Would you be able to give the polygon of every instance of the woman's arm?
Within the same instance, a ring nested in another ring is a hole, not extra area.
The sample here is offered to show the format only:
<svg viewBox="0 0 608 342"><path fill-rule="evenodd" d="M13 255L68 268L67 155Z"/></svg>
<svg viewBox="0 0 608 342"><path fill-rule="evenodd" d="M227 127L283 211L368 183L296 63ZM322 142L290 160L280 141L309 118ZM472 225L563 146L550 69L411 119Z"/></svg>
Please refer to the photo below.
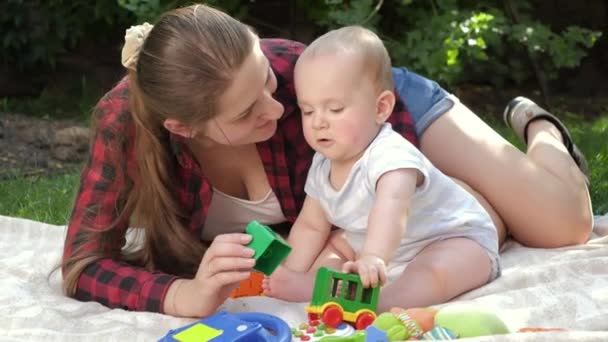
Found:
<svg viewBox="0 0 608 342"><path fill-rule="evenodd" d="M239 233L217 235L203 257L194 279L178 279L173 282L168 290L164 304L164 313L176 316L191 317L205 317L214 313L218 308L238 286L240 282L248 278L255 263L253 250L246 246L251 240L251 235Z"/></svg>
<svg viewBox="0 0 608 342"><path fill-rule="evenodd" d="M288 242L292 248L292 251L285 262L285 266L293 271L302 272L307 272L318 256L325 245L329 236L331 229L331 224L328 220L318 200L311 197L307 196L304 201L303 207L291 230L288 238Z"/></svg>

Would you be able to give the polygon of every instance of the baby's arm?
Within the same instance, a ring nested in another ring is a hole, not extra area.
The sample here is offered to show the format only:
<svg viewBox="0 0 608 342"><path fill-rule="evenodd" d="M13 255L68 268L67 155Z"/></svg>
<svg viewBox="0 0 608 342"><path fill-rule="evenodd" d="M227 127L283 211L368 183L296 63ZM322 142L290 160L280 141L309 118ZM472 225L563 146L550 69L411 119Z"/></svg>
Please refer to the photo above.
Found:
<svg viewBox="0 0 608 342"><path fill-rule="evenodd" d="M307 196L304 202L303 207L291 230L288 238L288 242L292 247L292 251L285 261L285 265L288 269L299 272L307 272L310 268L324 247L331 231L331 224L327 219L327 217L320 204L317 199Z"/></svg>
<svg viewBox="0 0 608 342"><path fill-rule="evenodd" d="M380 177L376 185L376 198L369 216L368 225L368 230L363 250L362 255L374 255L381 258L386 262L392 258L394 252L398 246L406 230L406 225L411 199L415 191L419 179L422 179L422 174L416 169L408 168L406 169L399 169L388 172Z"/></svg>
<svg viewBox="0 0 608 342"><path fill-rule="evenodd" d="M376 286L379 280L382 285L386 280L386 264L392 257L406 230L406 225L411 199L415 191L417 184L421 183L423 177L421 172L412 168L403 168L387 172L380 177L376 184L376 198L369 215L368 224L368 230L362 252L357 261L353 262L347 262L342 269L346 272L358 272L364 286Z"/></svg>

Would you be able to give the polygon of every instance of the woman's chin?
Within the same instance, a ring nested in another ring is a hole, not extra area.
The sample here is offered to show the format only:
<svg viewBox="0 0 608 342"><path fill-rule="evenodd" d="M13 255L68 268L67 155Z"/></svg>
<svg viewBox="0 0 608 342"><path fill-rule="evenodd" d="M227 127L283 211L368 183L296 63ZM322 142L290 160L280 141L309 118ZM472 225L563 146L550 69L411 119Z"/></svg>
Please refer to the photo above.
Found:
<svg viewBox="0 0 608 342"><path fill-rule="evenodd" d="M255 134L257 142L265 141L269 139L276 133L277 127L277 121L273 120L269 121L265 124L257 128Z"/></svg>

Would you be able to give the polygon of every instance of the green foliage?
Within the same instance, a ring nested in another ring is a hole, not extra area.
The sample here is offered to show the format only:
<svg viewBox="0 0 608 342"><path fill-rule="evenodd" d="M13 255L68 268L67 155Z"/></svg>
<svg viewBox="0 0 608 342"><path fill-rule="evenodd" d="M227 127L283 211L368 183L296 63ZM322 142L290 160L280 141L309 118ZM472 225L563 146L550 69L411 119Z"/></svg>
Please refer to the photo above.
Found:
<svg viewBox="0 0 608 342"><path fill-rule="evenodd" d="M89 81L86 76L82 76L78 79L71 80L69 85L58 88L48 87L44 88L38 97L24 97L16 98L0 97L0 112L15 113L24 113L33 116L45 118L70 118L80 120L84 122L89 120L91 112L95 105L103 95L104 91L100 86Z"/></svg>
<svg viewBox="0 0 608 342"><path fill-rule="evenodd" d="M517 42L526 47L527 51L535 58L541 59L548 56L553 63L552 68L548 70L551 74L555 69L566 68L573 68L578 66L580 61L586 54L586 49L591 48L600 37L602 33L574 26L567 27L561 35L554 33L546 26L539 22L531 22L526 24L518 24L513 26L509 39L513 41Z"/></svg>
<svg viewBox="0 0 608 342"><path fill-rule="evenodd" d="M451 10L432 15L423 12L415 17L412 25L415 29L410 30L402 37L392 38L389 45L396 64L403 64L429 77L448 84L453 84L464 79L470 70L470 66L478 64L485 65L494 64L488 52L489 47L501 47L501 35L503 34L506 20L501 13Z"/></svg>
<svg viewBox="0 0 608 342"><path fill-rule="evenodd" d="M160 5L160 0L117 0L118 4L123 8L133 13L136 17L138 22L152 21L160 14L165 11L165 7Z"/></svg>
<svg viewBox="0 0 608 342"><path fill-rule="evenodd" d="M370 27L380 34L385 41L396 65L404 65L433 79L452 85L478 77L483 81L488 80L498 87L508 81L518 83L525 81L533 74L527 54L538 60L542 60L541 67L550 78L555 77L559 69L577 67L581 60L600 37L602 33L571 25L560 33L553 32L548 26L532 18L534 7L527 1L503 1L487 0L474 2L463 0L437 0L421 1L403 0L383 1L361 0L341 1L325 0L319 8L319 1L306 2L299 0L298 5L320 26L328 28L352 24L358 24ZM504 11L512 5L518 16L517 23L511 18L515 15Z"/></svg>
<svg viewBox="0 0 608 342"><path fill-rule="evenodd" d="M299 10L318 26L327 29L356 24L365 26L379 33L386 42L396 65L405 65L414 70L448 85L452 85L478 78L482 81L488 80L496 86L501 86L507 82L523 83L533 75L527 54L540 61L544 72L551 78L556 76L559 69L577 67L581 60L600 37L602 33L571 25L560 33L553 32L548 26L533 18L534 6L528 1L501 1L433 0L423 1L401 0L295 0ZM138 22L152 21L166 10L192 3L184 0L117 0L118 4L135 15ZM242 20L247 20L250 6L255 6L255 2L246 0L213 0L206 3L219 8ZM513 20L514 14L505 12L506 7L517 13L517 21Z"/></svg>
<svg viewBox="0 0 608 342"><path fill-rule="evenodd" d="M366 26L373 29L377 24L381 16L376 15L379 8L374 8L374 0L360 0L346 3L342 3L339 1L331 1L327 2L329 6L326 13L320 13L321 15L317 21L319 25L329 28L335 28L348 25L354 25L356 24Z"/></svg>
<svg viewBox="0 0 608 342"><path fill-rule="evenodd" d="M231 14L233 17L241 19L246 17L249 1L235 0L213 0L203 1L181 0L161 1L163 0L116 0L119 6L127 10L135 15L137 23L150 22L156 21L160 15L169 10L193 4L194 3L204 3L224 11Z"/></svg>
<svg viewBox="0 0 608 342"><path fill-rule="evenodd" d="M471 80L489 81L498 87L507 82L519 83L528 80L533 73L527 55L541 61L540 65L549 77L555 77L560 69L577 67L581 60L600 37L602 33L575 26L569 26L561 32L554 32L545 24L534 19L534 2L519 0L483 0L479 1L461 0L296 0L297 10L323 30L351 24L364 25L379 33L387 43L395 64L403 65L448 85L452 85ZM146 21L154 22L160 14L170 9L198 2L217 7L244 21L249 18L250 9L257 5L253 0L213 0L203 1L181 0L123 0L90 2L86 0L5 0L0 15L1 42L0 62L5 65L15 65L21 70L36 68L52 68L56 65L58 57L74 49L83 39L92 40L108 38L112 28L126 28L130 25Z"/></svg>
<svg viewBox="0 0 608 342"><path fill-rule="evenodd" d="M0 64L12 65L22 70L34 68L54 68L59 55L73 48L85 37L89 39L99 39L112 25L125 22L128 14L111 1L65 0L3 0L3 8L0 12L0 27L1 35Z"/></svg>

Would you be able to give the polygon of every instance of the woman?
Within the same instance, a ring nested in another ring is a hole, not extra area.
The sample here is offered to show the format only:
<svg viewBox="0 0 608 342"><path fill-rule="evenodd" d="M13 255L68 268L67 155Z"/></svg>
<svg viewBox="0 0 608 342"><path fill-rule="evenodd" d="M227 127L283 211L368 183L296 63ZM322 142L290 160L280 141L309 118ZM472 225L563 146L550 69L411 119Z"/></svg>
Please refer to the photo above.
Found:
<svg viewBox="0 0 608 342"><path fill-rule="evenodd" d="M265 224L293 223L302 204L304 181L313 154L303 137L292 81L293 66L304 45L286 40L261 40L245 25L223 13L200 4L166 13L154 27L143 26L128 32L122 59L129 75L99 101L94 114L96 128L89 160L82 171L81 185L68 227L63 262L66 293L81 300L94 300L111 307L160 312L178 316L206 316L214 312L253 267L252 251L245 246L250 238L243 233L244 222L255 218ZM435 83L402 69L392 70L400 98L389 120L395 129L415 144L445 173L466 182L497 221L502 220L516 239L531 246L550 247L585 242L592 225L591 207L584 176L573 159L581 160L560 122L532 103L520 100L507 111L508 121L528 144L527 154L518 151ZM146 228L144 247L136 251L122 250L128 225ZM501 239L507 234L504 227L498 234Z"/></svg>

